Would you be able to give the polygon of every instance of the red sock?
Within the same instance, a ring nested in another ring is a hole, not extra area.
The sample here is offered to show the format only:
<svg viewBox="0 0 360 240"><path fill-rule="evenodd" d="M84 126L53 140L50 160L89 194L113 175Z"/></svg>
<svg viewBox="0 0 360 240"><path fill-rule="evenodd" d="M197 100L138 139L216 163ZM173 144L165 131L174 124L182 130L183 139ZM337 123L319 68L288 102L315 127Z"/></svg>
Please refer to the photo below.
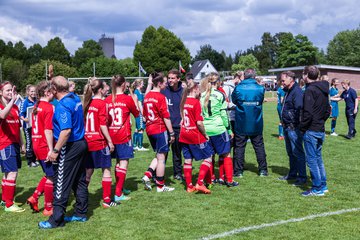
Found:
<svg viewBox="0 0 360 240"><path fill-rule="evenodd" d="M53 200L53 183L51 182L47 182L45 183L44 192L44 206L46 210L51 210L53 205L52 206Z"/></svg>
<svg viewBox="0 0 360 240"><path fill-rule="evenodd" d="M103 177L102 180L103 196L103 201L107 203L111 201L111 190L112 178L110 177Z"/></svg>
<svg viewBox="0 0 360 240"><path fill-rule="evenodd" d="M5 202L6 202L7 198L7 183L6 179L2 179L2 201Z"/></svg>
<svg viewBox="0 0 360 240"><path fill-rule="evenodd" d="M198 177L197 184L202 185L203 185L204 180L205 176L209 176L210 171L212 168L212 164L206 161L205 162L204 160L200 166L199 174Z"/></svg>
<svg viewBox="0 0 360 240"><path fill-rule="evenodd" d="M6 188L6 207L11 207L14 203L14 198L15 194L16 184L15 180L6 180L7 187Z"/></svg>
<svg viewBox="0 0 360 240"><path fill-rule="evenodd" d="M161 177L157 176L156 179L156 183L157 187L161 188L165 185L165 181L164 176Z"/></svg>
<svg viewBox="0 0 360 240"><path fill-rule="evenodd" d="M45 185L46 180L47 182L47 178L44 176L39 182L37 187L32 196L37 200L38 200L38 199L44 191Z"/></svg>
<svg viewBox="0 0 360 240"><path fill-rule="evenodd" d="M225 180L224 179L224 160L223 158L219 158L218 164L219 166L219 179Z"/></svg>
<svg viewBox="0 0 360 240"><path fill-rule="evenodd" d="M206 183L211 184L212 184L213 172L212 164L208 162L206 163L210 164L209 170L207 172L205 176L205 179Z"/></svg>
<svg viewBox="0 0 360 240"><path fill-rule="evenodd" d="M123 185L126 177L127 169L118 167L118 169L116 171L117 180L116 184L115 193L116 196L121 196L122 194Z"/></svg>
<svg viewBox="0 0 360 240"><path fill-rule="evenodd" d="M224 160L224 167L226 178L228 183L232 183L233 181L233 167L232 158L230 157L225 157Z"/></svg>
<svg viewBox="0 0 360 240"><path fill-rule="evenodd" d="M148 169L144 174L146 176L150 179L152 179L154 171L153 169L149 168Z"/></svg>
<svg viewBox="0 0 360 240"><path fill-rule="evenodd" d="M183 170L187 188L191 188L192 186L192 163L184 163Z"/></svg>

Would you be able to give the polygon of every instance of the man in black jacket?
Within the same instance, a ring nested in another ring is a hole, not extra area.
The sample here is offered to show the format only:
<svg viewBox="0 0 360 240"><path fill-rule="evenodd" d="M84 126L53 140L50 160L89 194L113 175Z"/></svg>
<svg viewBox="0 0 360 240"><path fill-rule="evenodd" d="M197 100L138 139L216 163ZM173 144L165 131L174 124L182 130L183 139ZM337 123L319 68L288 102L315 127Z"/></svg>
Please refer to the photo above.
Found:
<svg viewBox="0 0 360 240"><path fill-rule="evenodd" d="M311 173L312 183L312 188L309 190L302 193L303 196L323 196L328 190L326 182L326 174L322 156L322 147L325 137L325 129L324 124L330 115L329 92L329 83L326 81L320 81L319 78L320 72L316 66L308 66L304 68L303 77L307 85L304 95L302 119L301 117L300 129L304 134L304 144L306 155L306 160Z"/></svg>
<svg viewBox="0 0 360 240"><path fill-rule="evenodd" d="M283 107L281 113L282 125L284 129L285 144L287 153L289 157L289 164L290 166L289 173L285 176L280 177L279 180L296 180L294 184L296 186L300 186L305 184L307 180L306 171L305 155L303 145L303 134L299 131L300 116L303 105L303 92L295 81L295 74L290 71L286 71L281 74L281 81L284 87L285 95L283 103Z"/></svg>

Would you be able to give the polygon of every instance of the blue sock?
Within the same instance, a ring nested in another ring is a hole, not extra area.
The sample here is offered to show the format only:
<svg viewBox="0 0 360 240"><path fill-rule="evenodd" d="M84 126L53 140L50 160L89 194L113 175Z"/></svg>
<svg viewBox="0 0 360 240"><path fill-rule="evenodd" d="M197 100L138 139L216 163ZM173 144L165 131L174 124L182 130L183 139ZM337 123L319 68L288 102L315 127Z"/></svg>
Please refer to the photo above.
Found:
<svg viewBox="0 0 360 240"><path fill-rule="evenodd" d="M138 133L138 142L139 148L142 148L143 146L143 133Z"/></svg>
<svg viewBox="0 0 360 240"><path fill-rule="evenodd" d="M336 122L337 121L333 119L331 122L331 131L332 133L335 132Z"/></svg>
<svg viewBox="0 0 360 240"><path fill-rule="evenodd" d="M283 126L281 125L278 126L279 132L279 136L283 136Z"/></svg>
<svg viewBox="0 0 360 240"><path fill-rule="evenodd" d="M136 147L138 143L138 132L134 132L133 135L133 147Z"/></svg>

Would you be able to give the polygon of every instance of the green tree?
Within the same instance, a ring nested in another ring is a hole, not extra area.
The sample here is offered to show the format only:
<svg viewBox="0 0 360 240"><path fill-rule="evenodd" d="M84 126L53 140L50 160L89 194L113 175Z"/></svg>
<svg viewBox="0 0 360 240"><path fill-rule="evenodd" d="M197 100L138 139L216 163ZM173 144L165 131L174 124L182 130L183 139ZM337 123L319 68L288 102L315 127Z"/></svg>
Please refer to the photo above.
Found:
<svg viewBox="0 0 360 240"><path fill-rule="evenodd" d="M130 76L136 76L138 72L137 65L136 66L131 58L127 58L122 60L118 60L113 58L110 59L105 57L97 57L99 58L94 58L89 60L79 68L79 72L81 76L90 77L88 76L93 76L93 65L95 62L96 71L95 75L101 77L108 77L119 74L125 76L125 77Z"/></svg>
<svg viewBox="0 0 360 240"><path fill-rule="evenodd" d="M242 71L248 68L253 68L257 70L258 68L259 70L259 63L258 61L253 54L249 54L247 55L241 56L239 57L239 61L237 64L233 64L231 68L231 70L235 72L236 71Z"/></svg>
<svg viewBox="0 0 360 240"><path fill-rule="evenodd" d="M75 67L79 68L82 64L86 62L90 59L92 58L96 58L102 56L104 56L101 46L95 41L93 40L88 40L83 42L82 47L78 49L75 53L74 57L72 58L72 62Z"/></svg>
<svg viewBox="0 0 360 240"><path fill-rule="evenodd" d="M42 58L42 51L43 49L41 45L37 43L29 47L29 48L27 52L28 57L25 60L25 64L27 64L29 66L34 64L39 63Z"/></svg>
<svg viewBox="0 0 360 240"><path fill-rule="evenodd" d="M327 57L329 64L338 65L349 66L360 67L360 26L358 29L342 31L336 34L334 38L329 42L327 49Z"/></svg>
<svg viewBox="0 0 360 240"><path fill-rule="evenodd" d="M43 49L42 54L44 55L41 57L45 60L54 60L69 65L70 63L70 55L69 51L65 48L65 46L62 41L59 37L55 37L54 39L49 40L47 44Z"/></svg>
<svg viewBox="0 0 360 240"><path fill-rule="evenodd" d="M35 84L41 81L46 79L46 66L48 66L52 63L54 70L54 76L60 75L66 77L64 78L75 77L78 75L76 69L68 65L61 63L62 62L52 60L52 61L41 60L40 62L31 66L30 67L28 77L25 82L25 85L30 84Z"/></svg>
<svg viewBox="0 0 360 240"><path fill-rule="evenodd" d="M203 60L207 59L212 63L215 68L215 69L219 71L224 70L224 66L225 60L222 54L218 52L215 49L214 50L210 44L208 44L200 46L200 50L199 50L194 58L194 61Z"/></svg>
<svg viewBox="0 0 360 240"><path fill-rule="evenodd" d="M156 28L152 26L148 26L143 33L141 41L136 43L133 55L134 55L133 62L137 66L139 61L148 73L155 71L167 71L174 68L177 69L178 67L178 62L181 61L184 68L187 69L191 59L189 50L185 46L181 40L173 33L163 27Z"/></svg>
<svg viewBox="0 0 360 240"><path fill-rule="evenodd" d="M1 57L0 60L2 71L2 80L6 80L10 81L20 89L22 89L23 86L23 82L27 75L28 69L22 62L22 61L16 59L10 58Z"/></svg>
<svg viewBox="0 0 360 240"><path fill-rule="evenodd" d="M27 59L28 55L27 54L27 49L23 42L21 41L20 41L16 43L15 44L12 51L12 57L19 60L23 62Z"/></svg>

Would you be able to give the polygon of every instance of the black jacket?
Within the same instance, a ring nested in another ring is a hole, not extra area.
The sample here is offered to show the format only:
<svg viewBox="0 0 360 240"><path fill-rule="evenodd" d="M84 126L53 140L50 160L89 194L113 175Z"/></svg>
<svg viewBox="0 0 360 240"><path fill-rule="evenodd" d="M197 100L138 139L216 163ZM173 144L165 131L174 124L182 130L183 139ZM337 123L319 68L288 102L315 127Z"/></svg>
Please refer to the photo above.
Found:
<svg viewBox="0 0 360 240"><path fill-rule="evenodd" d="M296 128L299 126L300 120L301 111L303 107L303 92L296 82L295 82L293 86L289 89L283 89L286 93L284 98L283 107L281 113L282 123L285 128L288 127L292 127Z"/></svg>
<svg viewBox="0 0 360 240"><path fill-rule="evenodd" d="M307 85L304 95L303 102L303 110L300 125L300 131L305 132L308 130L318 132L324 132L325 130L324 125L326 121L330 115L331 110L329 102L329 83L326 81L316 81Z"/></svg>

